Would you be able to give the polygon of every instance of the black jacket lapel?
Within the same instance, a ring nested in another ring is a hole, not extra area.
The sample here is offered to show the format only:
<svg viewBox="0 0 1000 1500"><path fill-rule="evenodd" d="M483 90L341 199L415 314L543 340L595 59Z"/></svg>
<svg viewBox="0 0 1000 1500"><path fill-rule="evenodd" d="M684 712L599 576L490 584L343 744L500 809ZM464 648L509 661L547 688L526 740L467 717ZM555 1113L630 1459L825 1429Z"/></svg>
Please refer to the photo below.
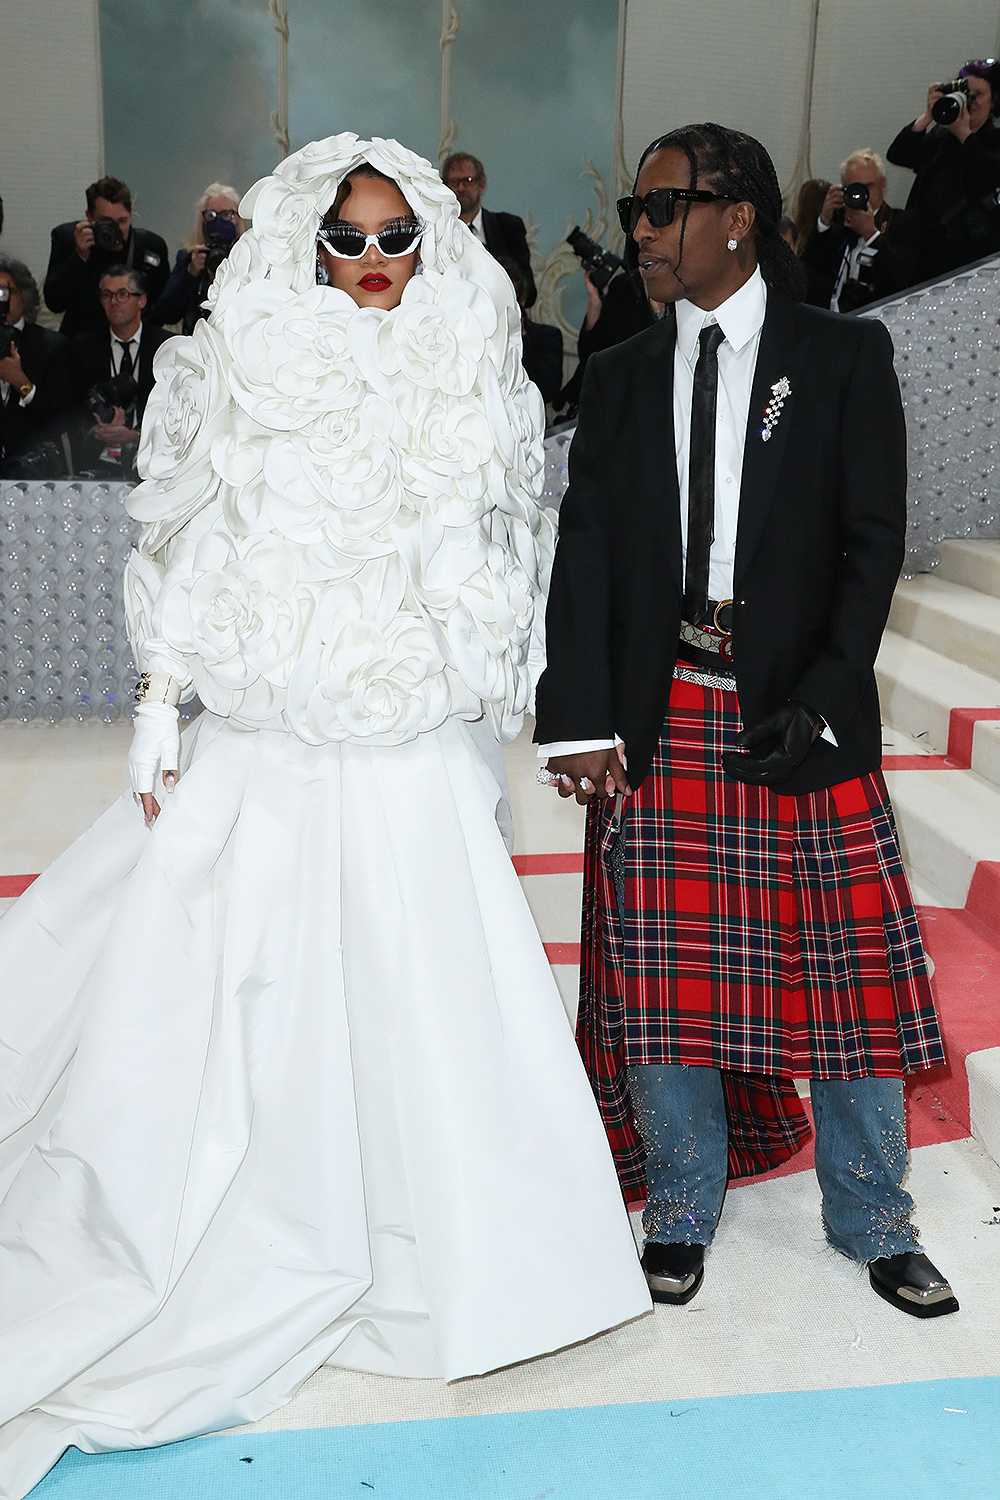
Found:
<svg viewBox="0 0 1000 1500"><path fill-rule="evenodd" d="M809 338L799 338L794 317L794 303L769 290L765 319L762 329L749 411L741 484L733 587L738 585L758 543L773 499L790 426L793 419L799 373ZM765 424L765 409L772 400L772 388L784 376L790 388L777 419ZM770 436L766 439L761 435L769 426Z"/></svg>
<svg viewBox="0 0 1000 1500"><path fill-rule="evenodd" d="M644 350L650 364L641 373L637 404L640 415L638 429L642 450L652 455L653 461L645 477L643 486L646 500L662 538L679 591L683 593L680 505L673 412L673 382L676 322L669 313L661 323L657 338L650 340ZM650 444L643 434L657 433L656 441Z"/></svg>

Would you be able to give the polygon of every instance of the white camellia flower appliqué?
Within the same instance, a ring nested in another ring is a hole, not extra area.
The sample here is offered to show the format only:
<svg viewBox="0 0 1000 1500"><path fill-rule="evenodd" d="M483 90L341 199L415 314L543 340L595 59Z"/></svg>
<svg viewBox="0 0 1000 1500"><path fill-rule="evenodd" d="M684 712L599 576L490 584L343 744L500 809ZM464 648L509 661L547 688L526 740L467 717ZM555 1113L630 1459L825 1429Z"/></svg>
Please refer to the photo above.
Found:
<svg viewBox="0 0 1000 1500"><path fill-rule="evenodd" d="M438 727L447 717L451 707L443 659L426 621L403 610L388 619L379 605L357 587L349 584L325 595L314 619L307 647L291 678L287 715L301 738L311 743L351 739L390 745L405 742L421 730Z"/></svg>
<svg viewBox="0 0 1000 1500"><path fill-rule="evenodd" d="M241 212L253 222L215 275L209 320L159 350L139 457L144 478L128 507L147 527L126 579L127 613L139 660L145 644L184 668L207 709L248 725L288 729L307 742L402 743L456 715L474 719L486 713L501 739L515 735L532 688L527 663L542 660L542 603L552 557L553 525L541 507L544 406L520 364L520 312L508 276L460 220L459 204L431 164L394 142L343 133L297 151L245 195ZM419 268L395 309L361 308L344 291L316 284L317 232L346 174L364 160L391 178L422 225Z"/></svg>
<svg viewBox="0 0 1000 1500"><path fill-rule="evenodd" d="M226 702L232 691L248 689L260 676L276 687L285 687L302 646L311 603L297 588L297 571L289 546L275 536L252 538L241 546L225 534L212 531L198 541L189 575L172 583L168 574L156 611L159 634L168 646L195 660L194 684L207 707Z"/></svg>
<svg viewBox="0 0 1000 1500"><path fill-rule="evenodd" d="M162 541L215 496L219 483L210 461L212 443L227 427L231 412L231 400L224 372L229 358L217 332L204 322L197 323L192 338L172 338L159 347L154 358L155 383L147 403L148 421L144 420L136 464L144 480L129 496L128 510L138 521L167 523L157 528L154 544L162 546Z"/></svg>

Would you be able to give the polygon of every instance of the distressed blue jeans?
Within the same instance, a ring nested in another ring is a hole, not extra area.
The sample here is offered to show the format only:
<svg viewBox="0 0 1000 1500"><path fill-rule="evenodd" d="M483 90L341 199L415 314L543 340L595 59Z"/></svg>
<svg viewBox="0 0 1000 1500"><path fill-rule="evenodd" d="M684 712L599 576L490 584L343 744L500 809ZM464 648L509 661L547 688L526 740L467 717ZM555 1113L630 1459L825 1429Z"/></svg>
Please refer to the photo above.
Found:
<svg viewBox="0 0 1000 1500"><path fill-rule="evenodd" d="M815 1162L823 1200L823 1222L830 1245L861 1263L917 1248L919 1234L911 1222L912 1198L902 1185L908 1161L902 1080L868 1077L853 1080L813 1080L810 1085L816 1137ZM642 1222L647 1241L709 1245L714 1237L726 1191L728 1134L721 1076L717 1069L674 1064L629 1066L628 1077L636 1123L646 1148L647 1203Z"/></svg>

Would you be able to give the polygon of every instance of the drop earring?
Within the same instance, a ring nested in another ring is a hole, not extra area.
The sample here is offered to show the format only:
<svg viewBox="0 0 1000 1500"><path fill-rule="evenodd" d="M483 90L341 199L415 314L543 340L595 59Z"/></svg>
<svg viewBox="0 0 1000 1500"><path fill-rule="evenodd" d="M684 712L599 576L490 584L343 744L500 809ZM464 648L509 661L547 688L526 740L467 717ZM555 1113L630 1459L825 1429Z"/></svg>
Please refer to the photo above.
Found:
<svg viewBox="0 0 1000 1500"><path fill-rule="evenodd" d="M327 270L317 254L316 265L316 279L318 285L329 285L329 278Z"/></svg>
<svg viewBox="0 0 1000 1500"><path fill-rule="evenodd" d="M731 237L727 242L727 248L730 252L734 252L738 247L738 241Z"/></svg>

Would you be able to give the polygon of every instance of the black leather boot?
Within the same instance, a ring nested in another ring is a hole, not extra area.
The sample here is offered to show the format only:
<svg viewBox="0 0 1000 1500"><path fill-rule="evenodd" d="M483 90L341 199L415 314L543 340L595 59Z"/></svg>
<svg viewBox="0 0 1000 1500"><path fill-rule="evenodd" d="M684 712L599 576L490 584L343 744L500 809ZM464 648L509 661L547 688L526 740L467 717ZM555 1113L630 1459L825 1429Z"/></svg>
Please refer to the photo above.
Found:
<svg viewBox="0 0 1000 1500"><path fill-rule="evenodd" d="M940 1316L959 1311L959 1305L948 1282L927 1257L918 1249L892 1256L878 1258L869 1263L870 1284L876 1293L898 1309L915 1317L927 1318Z"/></svg>
<svg viewBox="0 0 1000 1500"><path fill-rule="evenodd" d="M699 1244L689 1245L678 1243L664 1244L650 1241L644 1248L641 1261L653 1302L682 1305L690 1301L700 1288L704 1278L704 1265L705 1247Z"/></svg>

